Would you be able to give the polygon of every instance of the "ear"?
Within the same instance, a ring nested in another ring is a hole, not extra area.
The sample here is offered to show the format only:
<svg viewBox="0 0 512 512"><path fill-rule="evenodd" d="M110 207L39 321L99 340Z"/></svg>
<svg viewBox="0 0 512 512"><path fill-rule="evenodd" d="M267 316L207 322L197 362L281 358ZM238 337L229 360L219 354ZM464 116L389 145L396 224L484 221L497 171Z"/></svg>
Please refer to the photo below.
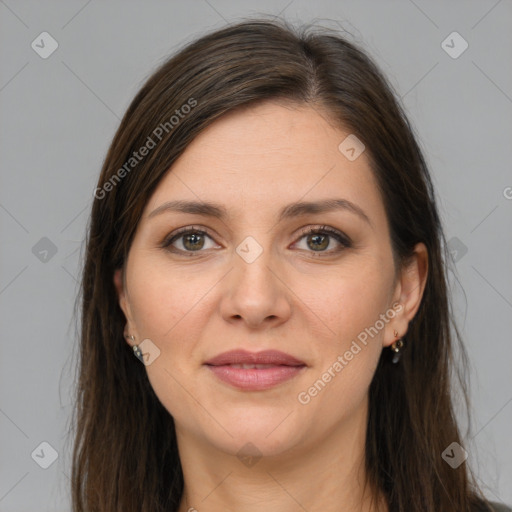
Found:
<svg viewBox="0 0 512 512"><path fill-rule="evenodd" d="M394 309L396 313L395 317L388 323L384 344L385 346L389 346L396 340L404 336L407 332L409 323L414 317L420 306L426 284L428 272L428 251L424 243L419 243L414 247L414 252L410 259L402 269L395 288L393 304L400 303ZM395 329L398 333L398 336L394 336Z"/></svg>
<svg viewBox="0 0 512 512"><path fill-rule="evenodd" d="M123 269L116 269L113 278L118 297L119 305L125 316L127 324L125 334L137 335L132 331L135 325L133 321L129 302L127 296L126 289L126 285L124 277L124 273ZM129 339L125 340L130 344L131 343Z"/></svg>

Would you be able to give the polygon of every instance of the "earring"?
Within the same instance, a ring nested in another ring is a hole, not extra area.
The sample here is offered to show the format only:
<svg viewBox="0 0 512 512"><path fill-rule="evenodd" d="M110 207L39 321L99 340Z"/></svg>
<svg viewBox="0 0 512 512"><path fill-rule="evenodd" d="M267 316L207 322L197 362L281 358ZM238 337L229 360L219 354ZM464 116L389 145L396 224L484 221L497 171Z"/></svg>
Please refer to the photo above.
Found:
<svg viewBox="0 0 512 512"><path fill-rule="evenodd" d="M132 347L134 355L142 362L144 362L143 355L141 350L138 345L133 345L133 347ZM125 334L125 337L130 340L133 341L135 341L135 337L133 335L129 335Z"/></svg>
<svg viewBox="0 0 512 512"><path fill-rule="evenodd" d="M392 363L395 364L400 360L401 354L401 349L403 348L404 344L403 339L399 339L394 341L390 348L394 352L392 360ZM394 332L394 336L398 338L398 333L395 329Z"/></svg>

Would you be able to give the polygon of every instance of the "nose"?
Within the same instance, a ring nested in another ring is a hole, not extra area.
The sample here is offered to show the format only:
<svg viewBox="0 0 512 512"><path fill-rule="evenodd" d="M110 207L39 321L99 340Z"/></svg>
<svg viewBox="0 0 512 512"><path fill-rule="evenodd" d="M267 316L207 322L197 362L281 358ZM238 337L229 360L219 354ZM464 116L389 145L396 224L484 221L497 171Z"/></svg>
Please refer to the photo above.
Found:
<svg viewBox="0 0 512 512"><path fill-rule="evenodd" d="M221 314L226 321L231 323L238 322L243 322L252 329L256 329L271 326L275 327L289 320L291 312L291 290L286 284L286 279L283 268L276 261L272 261L270 251L264 251L255 260L245 259L236 252L233 257L233 267L224 281L223 285L221 304Z"/></svg>

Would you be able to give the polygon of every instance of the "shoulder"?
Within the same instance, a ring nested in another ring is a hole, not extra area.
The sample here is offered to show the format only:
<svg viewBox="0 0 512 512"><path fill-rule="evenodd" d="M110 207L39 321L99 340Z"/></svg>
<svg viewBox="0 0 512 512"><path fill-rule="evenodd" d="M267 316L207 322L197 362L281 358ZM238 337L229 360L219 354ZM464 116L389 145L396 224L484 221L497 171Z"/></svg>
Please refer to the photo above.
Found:
<svg viewBox="0 0 512 512"><path fill-rule="evenodd" d="M496 503L493 502L492 505L495 509L496 512L512 512L512 508L504 504L500 504Z"/></svg>
<svg viewBox="0 0 512 512"><path fill-rule="evenodd" d="M489 502L492 507L493 512L512 512L512 508L504 504L502 504L494 502Z"/></svg>

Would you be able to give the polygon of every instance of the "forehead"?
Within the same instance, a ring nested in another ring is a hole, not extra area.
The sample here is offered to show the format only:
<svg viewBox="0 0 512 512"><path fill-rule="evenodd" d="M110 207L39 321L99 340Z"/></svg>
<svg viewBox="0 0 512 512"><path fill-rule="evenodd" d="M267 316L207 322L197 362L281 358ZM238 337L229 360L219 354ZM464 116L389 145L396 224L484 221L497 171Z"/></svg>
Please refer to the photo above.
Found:
<svg viewBox="0 0 512 512"><path fill-rule="evenodd" d="M175 200L204 201L222 203L235 219L250 212L253 216L267 214L272 218L286 204L332 198L343 198L359 205L369 216L378 218L384 215L383 204L365 151L351 162L338 147L351 133L335 126L320 109L304 105L265 102L261 104L228 113L201 132L192 142L163 178L146 206L145 216L166 201Z"/></svg>

